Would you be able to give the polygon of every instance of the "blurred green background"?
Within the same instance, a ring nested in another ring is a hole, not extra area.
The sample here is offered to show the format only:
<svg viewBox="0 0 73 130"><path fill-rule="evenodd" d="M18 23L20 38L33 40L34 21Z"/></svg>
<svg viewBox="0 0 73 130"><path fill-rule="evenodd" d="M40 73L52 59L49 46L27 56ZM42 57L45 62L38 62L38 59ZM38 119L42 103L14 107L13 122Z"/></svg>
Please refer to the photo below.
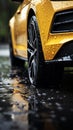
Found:
<svg viewBox="0 0 73 130"><path fill-rule="evenodd" d="M14 14L19 4L11 1L12 0L0 0L0 43L8 43L9 37L9 21L10 19Z"/></svg>

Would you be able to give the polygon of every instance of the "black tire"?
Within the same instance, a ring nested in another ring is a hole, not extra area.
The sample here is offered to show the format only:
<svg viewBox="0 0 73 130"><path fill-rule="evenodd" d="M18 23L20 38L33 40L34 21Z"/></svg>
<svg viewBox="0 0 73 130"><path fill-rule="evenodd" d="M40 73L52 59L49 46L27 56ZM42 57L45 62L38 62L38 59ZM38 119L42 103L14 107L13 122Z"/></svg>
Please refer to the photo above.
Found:
<svg viewBox="0 0 73 130"><path fill-rule="evenodd" d="M28 26L28 72L30 83L36 86L45 85L46 83L50 85L56 85L60 83L61 83L63 75L64 69L65 68L61 65L57 64L51 64L45 65L44 60L44 58L42 50L40 36L38 26L37 21L35 16L32 16L29 21Z"/></svg>
<svg viewBox="0 0 73 130"><path fill-rule="evenodd" d="M12 43L11 39L11 35L10 37L9 40L9 45L10 57L11 68L24 68L25 61L18 58L14 56Z"/></svg>
<svg viewBox="0 0 73 130"><path fill-rule="evenodd" d="M43 78L43 74L44 60L42 50L40 36L38 26L36 19L35 15L34 17L33 15L29 21L28 26L28 51L27 49L28 53L28 71L29 79L30 83L36 86L38 86L42 84Z"/></svg>

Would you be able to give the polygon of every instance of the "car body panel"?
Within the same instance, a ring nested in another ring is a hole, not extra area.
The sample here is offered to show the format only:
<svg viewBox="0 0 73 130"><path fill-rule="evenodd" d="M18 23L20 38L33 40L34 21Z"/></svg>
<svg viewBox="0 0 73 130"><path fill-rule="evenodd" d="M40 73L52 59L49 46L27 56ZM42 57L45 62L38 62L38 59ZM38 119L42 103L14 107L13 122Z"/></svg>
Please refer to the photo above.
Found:
<svg viewBox="0 0 73 130"><path fill-rule="evenodd" d="M45 61L52 60L63 45L64 43L65 45L68 41L73 40L73 32L56 33L51 33L51 28L53 20L54 14L57 12L69 9L73 9L73 1L58 1L42 0L24 0L20 6L18 8L16 12L12 18L10 19L9 24L11 32L12 42L14 51L14 55L19 56L20 56L27 59L27 44L28 40L27 35L27 29L29 20L28 17L31 10L33 11L37 19L37 21L39 29L41 41L42 48L44 56L44 59Z"/></svg>

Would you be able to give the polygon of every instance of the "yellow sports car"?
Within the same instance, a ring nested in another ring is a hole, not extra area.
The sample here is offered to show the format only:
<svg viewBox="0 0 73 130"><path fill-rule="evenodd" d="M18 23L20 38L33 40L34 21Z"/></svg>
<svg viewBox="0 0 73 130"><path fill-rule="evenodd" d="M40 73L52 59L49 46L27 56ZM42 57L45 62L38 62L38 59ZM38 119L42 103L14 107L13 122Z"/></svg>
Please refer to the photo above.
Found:
<svg viewBox="0 0 73 130"><path fill-rule="evenodd" d="M37 86L42 83L46 80L47 82L47 79L49 83L56 83L61 82L64 69L64 65L67 64L68 66L68 64L73 62L73 1L67 0L66 1L62 0L61 1L57 0L12 0L12 1L18 2L20 2L20 5L14 15L10 20L9 23L11 38L10 47L10 51L11 65L20 67L24 66L24 70L25 68L25 67L24 63L28 62L27 68L28 66L28 71L29 79L30 83Z"/></svg>

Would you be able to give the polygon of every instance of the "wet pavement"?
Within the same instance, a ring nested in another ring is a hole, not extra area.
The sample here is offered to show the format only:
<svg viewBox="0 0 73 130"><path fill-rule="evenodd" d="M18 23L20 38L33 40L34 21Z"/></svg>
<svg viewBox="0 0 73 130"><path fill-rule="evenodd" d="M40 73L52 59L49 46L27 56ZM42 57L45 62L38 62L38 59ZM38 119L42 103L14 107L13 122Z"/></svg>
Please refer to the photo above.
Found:
<svg viewBox="0 0 73 130"><path fill-rule="evenodd" d="M26 73L27 72L23 73L19 70L15 69L11 70L10 65L9 52L6 47L5 49L6 51L5 55L1 53L0 56L0 130L63 130L68 129L73 130L73 68L71 67L69 68L65 68L65 70L62 85L61 83L58 87L52 86L52 88L49 86L44 85L44 87L41 86L41 88L37 88L34 86L30 86L27 78Z"/></svg>

